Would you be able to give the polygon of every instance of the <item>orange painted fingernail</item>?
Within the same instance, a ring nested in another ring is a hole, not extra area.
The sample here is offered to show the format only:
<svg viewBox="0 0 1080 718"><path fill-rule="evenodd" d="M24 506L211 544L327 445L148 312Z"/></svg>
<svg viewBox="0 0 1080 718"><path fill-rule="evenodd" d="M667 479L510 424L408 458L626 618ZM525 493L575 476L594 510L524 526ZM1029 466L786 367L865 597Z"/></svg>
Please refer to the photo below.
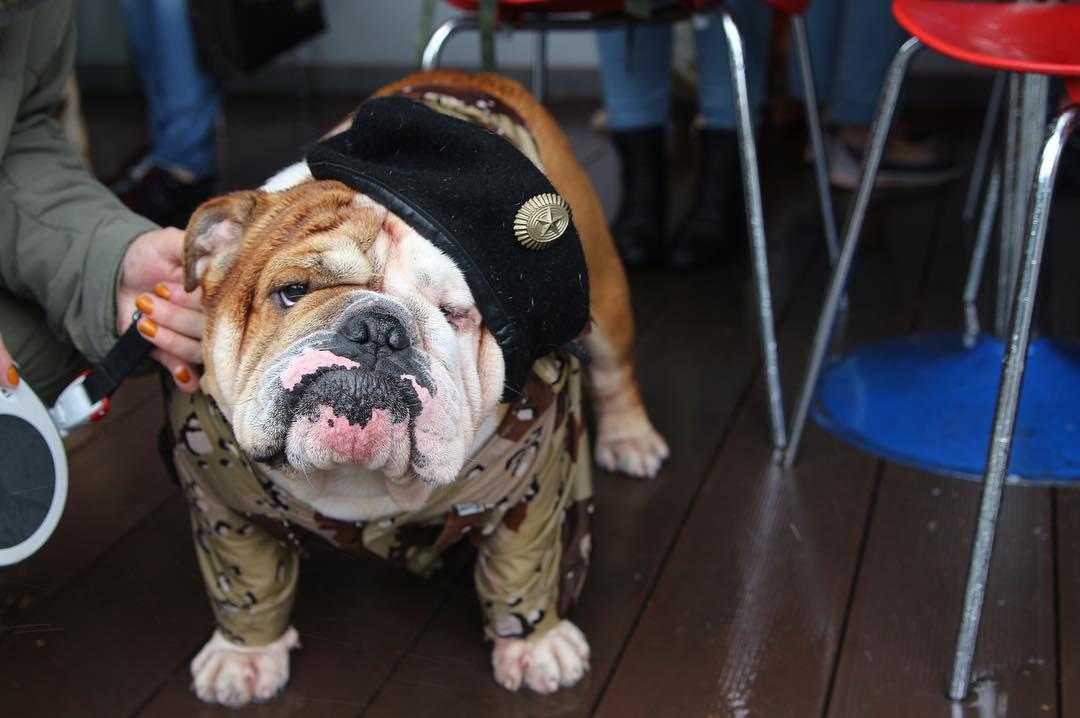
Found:
<svg viewBox="0 0 1080 718"><path fill-rule="evenodd" d="M135 300L135 304L138 309L145 314L151 314L153 307L153 302L151 298L148 294L139 294Z"/></svg>
<svg viewBox="0 0 1080 718"><path fill-rule="evenodd" d="M162 283L158 283L154 288L154 293L159 297L168 300L171 295L167 287Z"/></svg>
<svg viewBox="0 0 1080 718"><path fill-rule="evenodd" d="M9 366L7 370L7 378L9 385L13 388L17 386L19 382L19 374L17 369L13 366Z"/></svg>
<svg viewBox="0 0 1080 718"><path fill-rule="evenodd" d="M158 327L154 321L144 317L138 324L138 330L143 334L151 338L155 336L158 329Z"/></svg>
<svg viewBox="0 0 1080 718"><path fill-rule="evenodd" d="M175 379L180 383L186 383L190 381L191 377L190 373L186 367L180 367L174 374Z"/></svg>

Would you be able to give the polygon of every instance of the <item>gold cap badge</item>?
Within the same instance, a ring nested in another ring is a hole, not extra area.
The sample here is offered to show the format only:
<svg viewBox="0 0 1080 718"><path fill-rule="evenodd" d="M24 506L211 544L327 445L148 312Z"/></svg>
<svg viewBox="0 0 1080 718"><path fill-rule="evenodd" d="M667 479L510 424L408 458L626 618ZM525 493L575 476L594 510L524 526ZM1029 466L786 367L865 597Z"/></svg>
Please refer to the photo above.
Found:
<svg viewBox="0 0 1080 718"><path fill-rule="evenodd" d="M526 201L518 211L514 221L514 232L519 242L525 247L532 250L544 249L564 234L570 224L570 208L566 201L557 194L545 193L533 197Z"/></svg>

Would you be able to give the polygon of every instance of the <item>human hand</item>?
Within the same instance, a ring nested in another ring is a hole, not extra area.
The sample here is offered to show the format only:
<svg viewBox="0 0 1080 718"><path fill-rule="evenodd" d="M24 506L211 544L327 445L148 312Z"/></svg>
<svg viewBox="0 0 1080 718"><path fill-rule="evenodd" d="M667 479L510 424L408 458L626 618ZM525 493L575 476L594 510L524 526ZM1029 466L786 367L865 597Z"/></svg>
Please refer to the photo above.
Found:
<svg viewBox="0 0 1080 718"><path fill-rule="evenodd" d="M2 337L0 337L0 386L11 389L15 388L19 382L20 377L17 369L14 364L13 360L4 343Z"/></svg>
<svg viewBox="0 0 1080 718"><path fill-rule="evenodd" d="M205 323L201 302L201 289L190 293L183 290L183 232L175 228L166 228L142 234L130 245L124 257L117 289L118 330L121 334L130 326L134 309L138 308L143 314L138 326L139 333L154 346L149 355L167 369L181 390L192 394L198 387L198 366L202 364L201 341Z"/></svg>

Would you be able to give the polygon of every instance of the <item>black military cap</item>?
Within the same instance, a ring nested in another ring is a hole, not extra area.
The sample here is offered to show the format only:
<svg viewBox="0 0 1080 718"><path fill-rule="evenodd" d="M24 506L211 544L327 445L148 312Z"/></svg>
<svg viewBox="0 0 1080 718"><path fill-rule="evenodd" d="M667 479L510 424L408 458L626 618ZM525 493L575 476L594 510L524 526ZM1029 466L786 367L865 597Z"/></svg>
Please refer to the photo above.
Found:
<svg viewBox="0 0 1080 718"><path fill-rule="evenodd" d="M368 100L359 106L350 129L313 145L306 158L315 179L338 180L384 204L456 262L464 274L485 323L504 351L508 399L522 388L534 360L576 338L590 320L587 263L567 205L540 170L507 140L476 124L442 114L417 101L397 96Z"/></svg>

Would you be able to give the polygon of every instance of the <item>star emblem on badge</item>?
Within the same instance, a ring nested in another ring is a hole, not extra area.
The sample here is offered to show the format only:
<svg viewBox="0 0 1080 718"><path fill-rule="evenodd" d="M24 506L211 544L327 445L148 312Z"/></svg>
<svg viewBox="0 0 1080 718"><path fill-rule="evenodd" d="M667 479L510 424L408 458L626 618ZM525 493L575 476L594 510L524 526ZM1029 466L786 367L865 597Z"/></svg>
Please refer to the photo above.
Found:
<svg viewBox="0 0 1080 718"><path fill-rule="evenodd" d="M565 233L571 223L570 208L566 201L559 195L551 193L544 193L533 197L526 201L517 212L514 222L514 230L517 240L525 247L532 250L540 250L548 247Z"/></svg>

